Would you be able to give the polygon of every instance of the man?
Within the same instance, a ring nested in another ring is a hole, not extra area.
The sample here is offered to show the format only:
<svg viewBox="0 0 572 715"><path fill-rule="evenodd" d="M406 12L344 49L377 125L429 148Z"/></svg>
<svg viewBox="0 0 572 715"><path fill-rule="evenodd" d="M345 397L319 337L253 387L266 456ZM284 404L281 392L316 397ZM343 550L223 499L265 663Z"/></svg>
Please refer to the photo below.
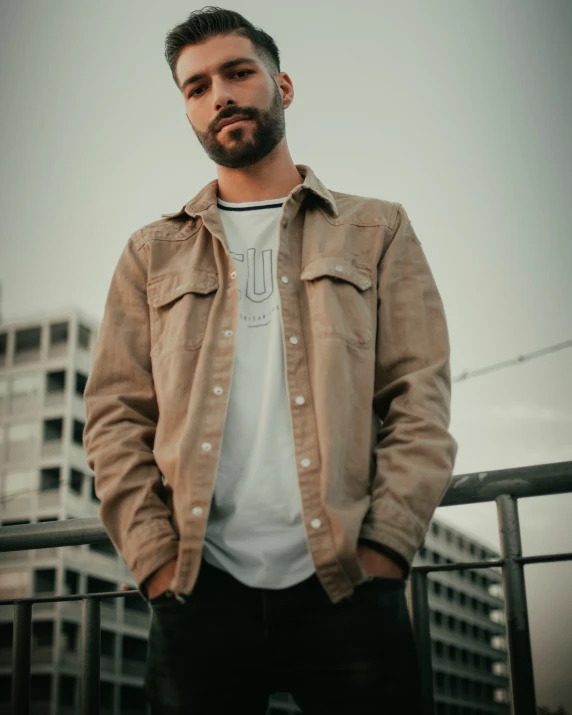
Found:
<svg viewBox="0 0 572 715"><path fill-rule="evenodd" d="M284 113L294 98L292 79L280 69L279 53L271 37L235 12L205 7L167 34L166 56L193 131L216 167L218 176L181 209L136 231L128 241L112 278L85 397L87 418L84 440L101 507L101 520L153 611L145 685L153 714L265 713L270 693L289 690L306 715L419 712L419 673L404 589L410 566L452 476L457 444L448 431L450 416L449 341L443 305L419 241L402 204L327 190L308 165L294 164L286 143Z"/></svg>

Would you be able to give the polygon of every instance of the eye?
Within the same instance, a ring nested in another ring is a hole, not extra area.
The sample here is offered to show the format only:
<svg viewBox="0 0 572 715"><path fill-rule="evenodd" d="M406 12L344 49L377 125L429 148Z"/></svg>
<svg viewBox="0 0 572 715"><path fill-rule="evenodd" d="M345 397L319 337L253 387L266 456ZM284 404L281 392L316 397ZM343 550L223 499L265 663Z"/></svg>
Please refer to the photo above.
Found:
<svg viewBox="0 0 572 715"><path fill-rule="evenodd" d="M242 79L249 75L255 72L252 70L240 70L233 73L230 77L234 77L241 74L245 76L239 77L239 79ZM188 98L195 96L202 96L195 94L200 90L205 88L201 85L193 90L188 94Z"/></svg>

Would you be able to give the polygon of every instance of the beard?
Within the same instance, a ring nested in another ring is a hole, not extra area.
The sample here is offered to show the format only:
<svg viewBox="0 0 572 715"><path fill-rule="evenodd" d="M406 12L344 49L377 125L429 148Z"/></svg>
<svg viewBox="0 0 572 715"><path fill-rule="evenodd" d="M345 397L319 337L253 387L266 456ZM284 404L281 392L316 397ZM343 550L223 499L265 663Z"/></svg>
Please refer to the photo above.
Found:
<svg viewBox="0 0 572 715"><path fill-rule="evenodd" d="M248 127L240 126L225 131L230 137L231 141L226 145L218 141L218 132L211 128L204 132L199 132L191 125L193 130L208 156L218 165L233 169L240 169L254 164L268 155L277 145L285 135L285 118L281 95L277 85L274 81L273 99L268 110L261 110L255 107L229 108L221 112L216 121L217 126L222 120L238 115L254 121L255 125L252 131L252 137L248 141L245 137Z"/></svg>

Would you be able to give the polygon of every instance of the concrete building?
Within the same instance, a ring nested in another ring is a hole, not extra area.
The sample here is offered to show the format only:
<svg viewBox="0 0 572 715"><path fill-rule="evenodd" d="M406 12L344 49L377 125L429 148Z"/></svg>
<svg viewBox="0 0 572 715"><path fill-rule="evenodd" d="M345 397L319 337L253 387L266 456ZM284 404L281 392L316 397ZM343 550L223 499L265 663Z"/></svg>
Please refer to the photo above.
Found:
<svg viewBox="0 0 572 715"><path fill-rule="evenodd" d="M5 525L98 516L98 503L81 443L85 417L83 397L98 325L76 309L65 313L40 316L0 326L0 524ZM431 576L430 600L437 715L472 715L509 713L507 658L499 573L492 569L471 573L444 572ZM136 585L125 565L109 543L5 553L0 556L0 598L119 590L121 584ZM79 709L81 602L43 603L33 606L31 698L33 715L75 715ZM137 596L104 600L101 605L101 715L143 715L146 711L142 688L150 614L146 601ZM435 519L425 545L416 558L418 564L497 558L498 554ZM10 713L11 678L12 606L0 606L0 715ZM289 693L277 693L272 697L267 715L299 712Z"/></svg>

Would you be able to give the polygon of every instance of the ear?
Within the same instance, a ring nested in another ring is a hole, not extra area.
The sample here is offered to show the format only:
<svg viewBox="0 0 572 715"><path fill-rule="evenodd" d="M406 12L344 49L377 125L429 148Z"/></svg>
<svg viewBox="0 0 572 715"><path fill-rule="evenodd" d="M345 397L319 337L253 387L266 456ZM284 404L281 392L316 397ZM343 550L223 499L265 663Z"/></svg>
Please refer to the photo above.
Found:
<svg viewBox="0 0 572 715"><path fill-rule="evenodd" d="M294 90L292 81L287 73L282 72L274 77L282 96L282 100L284 109L288 108L292 102L294 97Z"/></svg>

